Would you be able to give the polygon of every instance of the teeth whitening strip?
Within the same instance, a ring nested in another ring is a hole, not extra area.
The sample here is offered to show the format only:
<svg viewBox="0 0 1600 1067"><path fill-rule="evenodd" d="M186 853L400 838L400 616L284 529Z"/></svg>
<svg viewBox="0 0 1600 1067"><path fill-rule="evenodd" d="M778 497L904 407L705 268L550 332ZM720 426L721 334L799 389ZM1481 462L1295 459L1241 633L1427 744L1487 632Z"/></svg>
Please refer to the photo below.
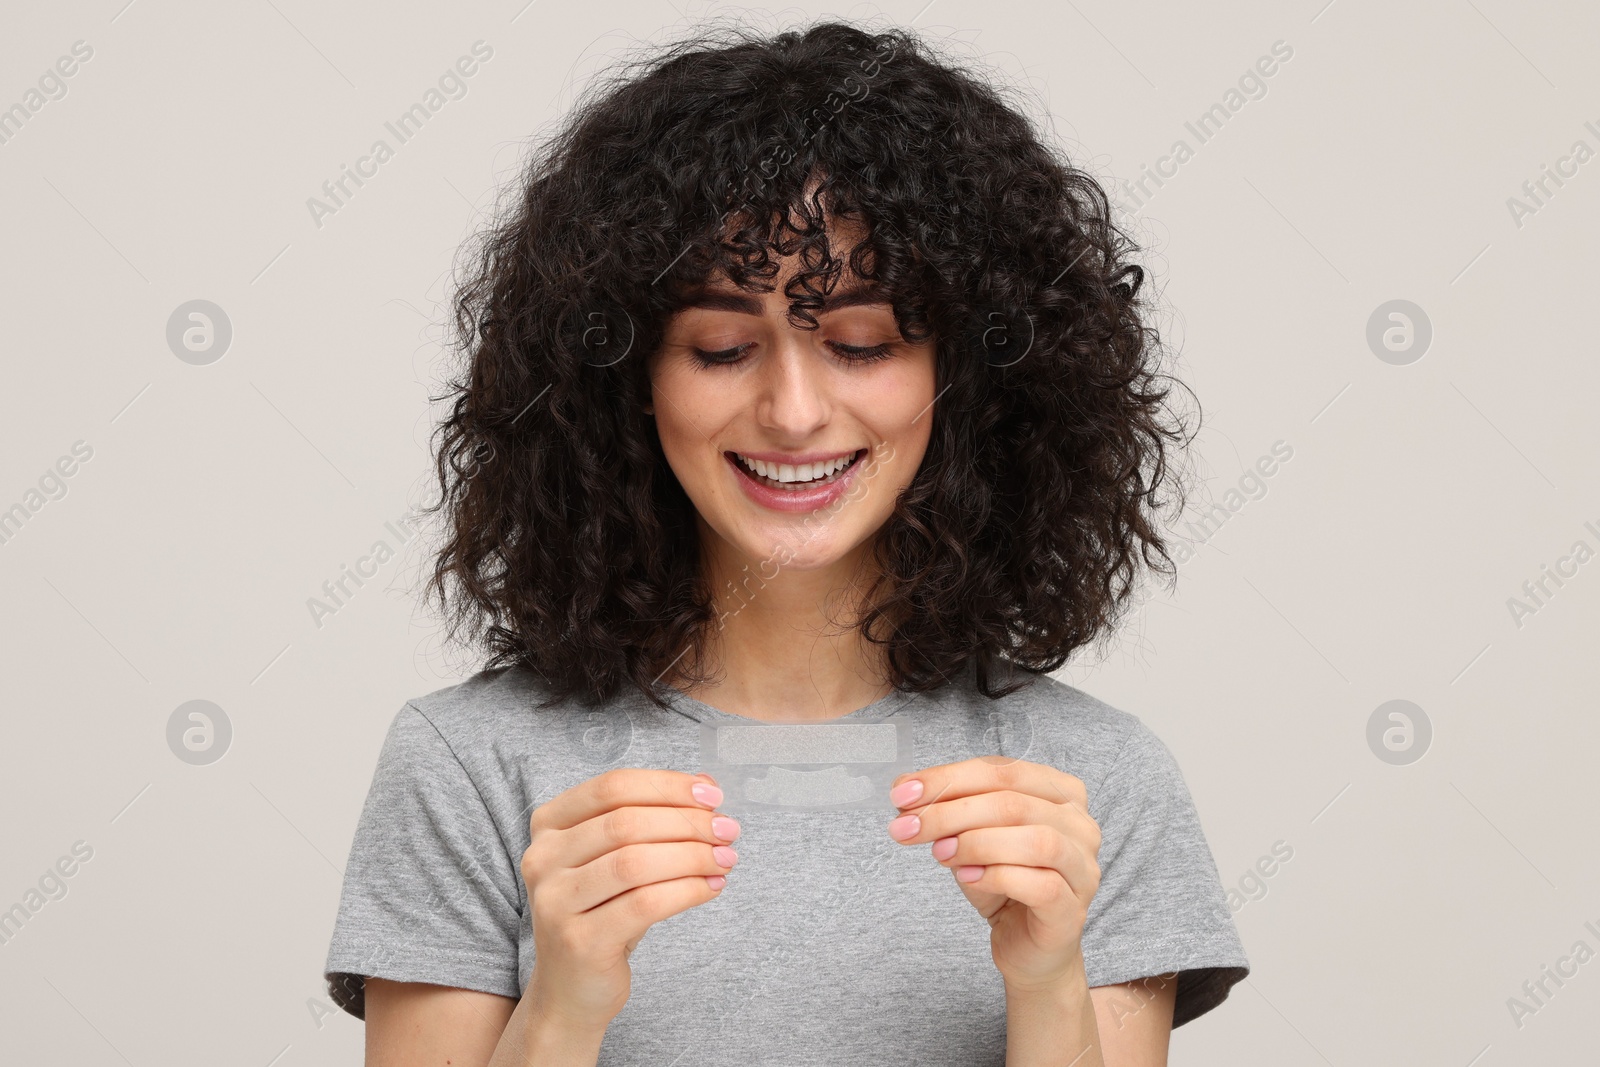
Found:
<svg viewBox="0 0 1600 1067"><path fill-rule="evenodd" d="M912 723L896 719L875 719L843 723L804 723L770 722L701 724L701 770L715 777L725 796L717 810L730 812L772 810L813 811L894 808L887 795L893 779L914 769Z"/></svg>

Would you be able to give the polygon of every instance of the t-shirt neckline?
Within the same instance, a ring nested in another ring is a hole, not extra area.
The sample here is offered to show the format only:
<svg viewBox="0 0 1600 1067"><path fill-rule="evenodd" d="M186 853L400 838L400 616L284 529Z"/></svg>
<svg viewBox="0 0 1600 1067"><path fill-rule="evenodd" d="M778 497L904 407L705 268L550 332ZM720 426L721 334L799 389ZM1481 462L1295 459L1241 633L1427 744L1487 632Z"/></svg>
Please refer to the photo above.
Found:
<svg viewBox="0 0 1600 1067"><path fill-rule="evenodd" d="M702 723L708 718L727 721L763 724L771 721L725 711L698 700L672 686L662 686L663 696L674 709ZM892 689L888 694L858 709L832 718L803 720L807 724L827 724L892 715L906 703L920 695ZM791 724L788 719L783 724Z"/></svg>

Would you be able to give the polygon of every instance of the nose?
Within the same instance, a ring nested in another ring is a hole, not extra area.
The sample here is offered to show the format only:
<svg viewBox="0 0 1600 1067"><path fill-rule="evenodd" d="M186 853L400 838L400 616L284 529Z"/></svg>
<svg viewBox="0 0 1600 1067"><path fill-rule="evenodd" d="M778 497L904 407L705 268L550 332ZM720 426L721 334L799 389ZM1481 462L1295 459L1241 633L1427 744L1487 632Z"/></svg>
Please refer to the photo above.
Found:
<svg viewBox="0 0 1600 1067"><path fill-rule="evenodd" d="M804 440L826 425L831 416L831 403L828 393L827 369L810 332L794 330L804 336L785 338L773 353L774 358L764 361L760 369L762 378L756 415L758 422L785 439L797 442Z"/></svg>

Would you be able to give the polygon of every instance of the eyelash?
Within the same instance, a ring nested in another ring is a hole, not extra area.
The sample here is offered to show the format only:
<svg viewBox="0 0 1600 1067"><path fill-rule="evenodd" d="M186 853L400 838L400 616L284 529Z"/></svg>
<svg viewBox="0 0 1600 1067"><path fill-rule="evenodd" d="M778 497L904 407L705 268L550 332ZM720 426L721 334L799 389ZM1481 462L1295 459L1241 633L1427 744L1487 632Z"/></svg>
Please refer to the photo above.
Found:
<svg viewBox="0 0 1600 1067"><path fill-rule="evenodd" d="M845 361L854 364L867 364L890 358L890 345L886 343L864 347L850 346L835 342L828 342ZM751 348L751 343L728 349L710 352L696 348L692 349L693 356L703 367L728 366L738 362L744 352Z"/></svg>

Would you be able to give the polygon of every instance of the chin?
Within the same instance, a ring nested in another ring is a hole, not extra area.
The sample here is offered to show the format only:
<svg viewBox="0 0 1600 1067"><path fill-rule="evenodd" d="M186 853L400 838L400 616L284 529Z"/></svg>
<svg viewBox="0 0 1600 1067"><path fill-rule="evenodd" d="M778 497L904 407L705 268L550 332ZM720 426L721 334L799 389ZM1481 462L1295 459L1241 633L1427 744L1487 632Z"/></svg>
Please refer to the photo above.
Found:
<svg viewBox="0 0 1600 1067"><path fill-rule="evenodd" d="M822 569L835 565L854 554L869 537L866 531L828 529L819 521L808 524L804 522L775 527L762 531L750 531L735 543L741 552L750 559L760 561L759 572L768 581L782 571L808 571Z"/></svg>

